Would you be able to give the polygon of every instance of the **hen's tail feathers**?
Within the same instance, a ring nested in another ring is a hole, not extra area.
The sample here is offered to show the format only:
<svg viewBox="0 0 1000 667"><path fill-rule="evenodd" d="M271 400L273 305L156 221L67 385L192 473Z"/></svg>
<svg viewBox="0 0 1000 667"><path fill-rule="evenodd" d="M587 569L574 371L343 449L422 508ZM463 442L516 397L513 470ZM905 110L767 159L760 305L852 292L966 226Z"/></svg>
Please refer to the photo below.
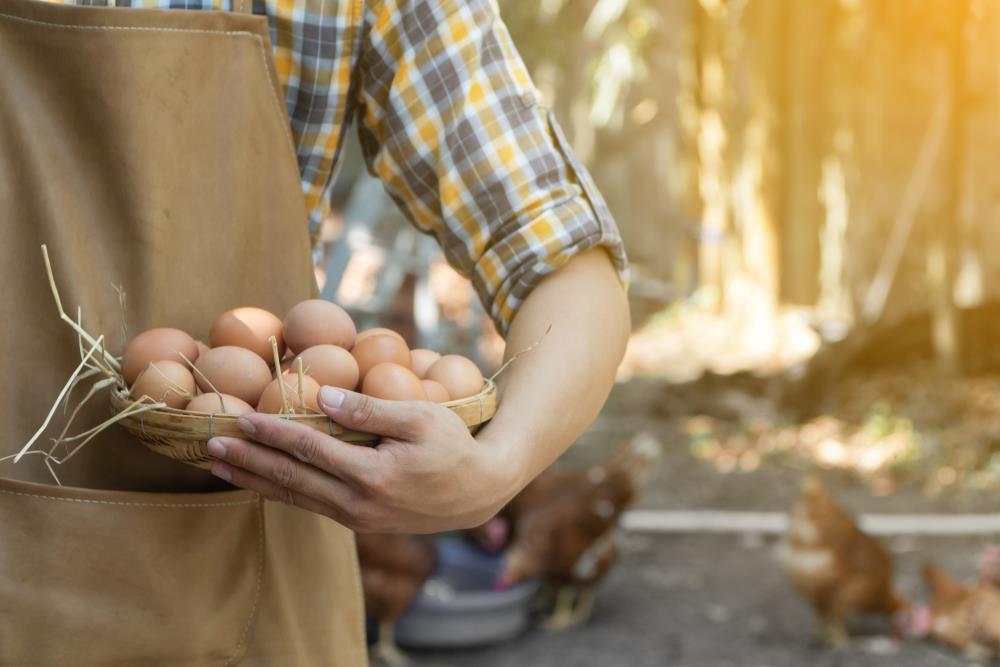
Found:
<svg viewBox="0 0 1000 667"><path fill-rule="evenodd" d="M634 436L629 442L625 443L618 448L609 463L625 471L637 491L642 489L654 470L656 465L662 456L662 446L660 441L651 433L643 431Z"/></svg>
<svg viewBox="0 0 1000 667"><path fill-rule="evenodd" d="M932 599L937 598L949 597L964 591L964 586L959 582L951 578L939 567L933 563L929 562L924 564L922 571L923 577Z"/></svg>

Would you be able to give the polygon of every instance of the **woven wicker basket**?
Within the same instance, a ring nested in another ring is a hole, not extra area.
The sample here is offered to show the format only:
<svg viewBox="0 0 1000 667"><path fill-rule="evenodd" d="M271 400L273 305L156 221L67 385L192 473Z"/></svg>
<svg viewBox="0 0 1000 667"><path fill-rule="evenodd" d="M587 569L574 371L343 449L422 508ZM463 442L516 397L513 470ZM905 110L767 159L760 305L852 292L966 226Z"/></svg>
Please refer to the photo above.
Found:
<svg viewBox="0 0 1000 667"><path fill-rule="evenodd" d="M236 423L238 417L230 415L214 415L165 408L148 411L122 419L118 423L154 452L206 470L214 459L207 453L206 444L209 439L216 436L244 436ZM494 416L496 409L496 388L493 382L487 380L482 391L474 396L442 404L457 414L473 432ZM286 418L354 444L374 445L379 438L370 434L344 429L323 415L295 415ZM116 415L134 404L126 392L117 390L112 393L111 403Z"/></svg>

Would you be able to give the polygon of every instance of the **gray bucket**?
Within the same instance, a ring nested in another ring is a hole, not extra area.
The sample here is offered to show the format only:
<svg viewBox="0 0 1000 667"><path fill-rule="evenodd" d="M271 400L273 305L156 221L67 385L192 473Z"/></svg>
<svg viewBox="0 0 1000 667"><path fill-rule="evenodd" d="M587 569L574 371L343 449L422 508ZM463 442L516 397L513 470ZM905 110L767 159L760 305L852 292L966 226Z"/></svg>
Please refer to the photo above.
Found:
<svg viewBox="0 0 1000 667"><path fill-rule="evenodd" d="M502 567L502 555L489 555L459 538L446 537L437 540L438 568L407 612L396 623L396 640L402 646L417 648L457 648L492 644L509 640L521 634L528 626L531 600L539 587L539 581L527 581L503 591L493 590Z"/></svg>

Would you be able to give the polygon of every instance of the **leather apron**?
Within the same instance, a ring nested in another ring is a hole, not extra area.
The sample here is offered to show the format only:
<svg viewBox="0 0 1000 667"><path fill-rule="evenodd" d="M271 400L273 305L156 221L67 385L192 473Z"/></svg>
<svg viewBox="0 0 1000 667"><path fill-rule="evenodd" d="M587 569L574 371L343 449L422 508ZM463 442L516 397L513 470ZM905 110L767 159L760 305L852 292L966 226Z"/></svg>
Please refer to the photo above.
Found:
<svg viewBox="0 0 1000 667"><path fill-rule="evenodd" d="M64 6L28 0L0 0L0 296L3 335L0 339L0 456L16 452L36 430L80 357L76 337L57 317L39 248L47 243L66 310L74 314L79 306L87 330L107 337L109 348L118 354L123 346L122 319L114 284L127 292L127 324L132 334L153 326L179 327L205 340L212 317L233 306L256 305L280 314L297 301L315 294L304 201L283 98L272 59L266 18L237 13L143 10ZM353 535L333 521L227 487L206 473L154 454L115 426L56 469L64 486L57 486L38 455L0 463L0 665L365 665L362 606ZM110 414L106 395L95 398L78 421L82 428L101 422Z"/></svg>

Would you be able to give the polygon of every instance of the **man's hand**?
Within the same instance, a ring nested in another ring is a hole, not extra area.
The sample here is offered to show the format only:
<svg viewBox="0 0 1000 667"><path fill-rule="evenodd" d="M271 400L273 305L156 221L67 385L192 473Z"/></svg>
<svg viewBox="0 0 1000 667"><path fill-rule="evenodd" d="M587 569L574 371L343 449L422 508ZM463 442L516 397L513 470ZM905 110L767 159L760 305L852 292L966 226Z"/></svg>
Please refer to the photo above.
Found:
<svg viewBox="0 0 1000 667"><path fill-rule="evenodd" d="M459 418L444 407L425 402L386 402L348 391L323 387L319 405L338 425L383 436L380 444L373 448L349 444L279 417L251 413L240 420L249 440L218 438L209 443L210 452L221 460L211 468L214 474L237 485L331 517L355 530L375 532L432 532L476 526L486 521L540 472L551 464L593 420L608 395L628 337L629 321L626 295L604 250L600 247L576 256L540 283L529 295L509 327L506 358L541 341L536 348L508 368L498 381L499 398L497 415L473 438Z"/></svg>
<svg viewBox="0 0 1000 667"><path fill-rule="evenodd" d="M248 439L216 438L209 442L209 452L220 460L212 464L213 474L238 486L259 492L266 497L325 515L356 531L429 533L475 526L492 517L523 484L516 469L505 461L509 448L497 443L477 442L460 419L446 408L425 401L384 401L349 391L324 386L318 402L325 413L343 427L383 436L376 448L351 444L277 416L252 413L240 418L239 423Z"/></svg>

